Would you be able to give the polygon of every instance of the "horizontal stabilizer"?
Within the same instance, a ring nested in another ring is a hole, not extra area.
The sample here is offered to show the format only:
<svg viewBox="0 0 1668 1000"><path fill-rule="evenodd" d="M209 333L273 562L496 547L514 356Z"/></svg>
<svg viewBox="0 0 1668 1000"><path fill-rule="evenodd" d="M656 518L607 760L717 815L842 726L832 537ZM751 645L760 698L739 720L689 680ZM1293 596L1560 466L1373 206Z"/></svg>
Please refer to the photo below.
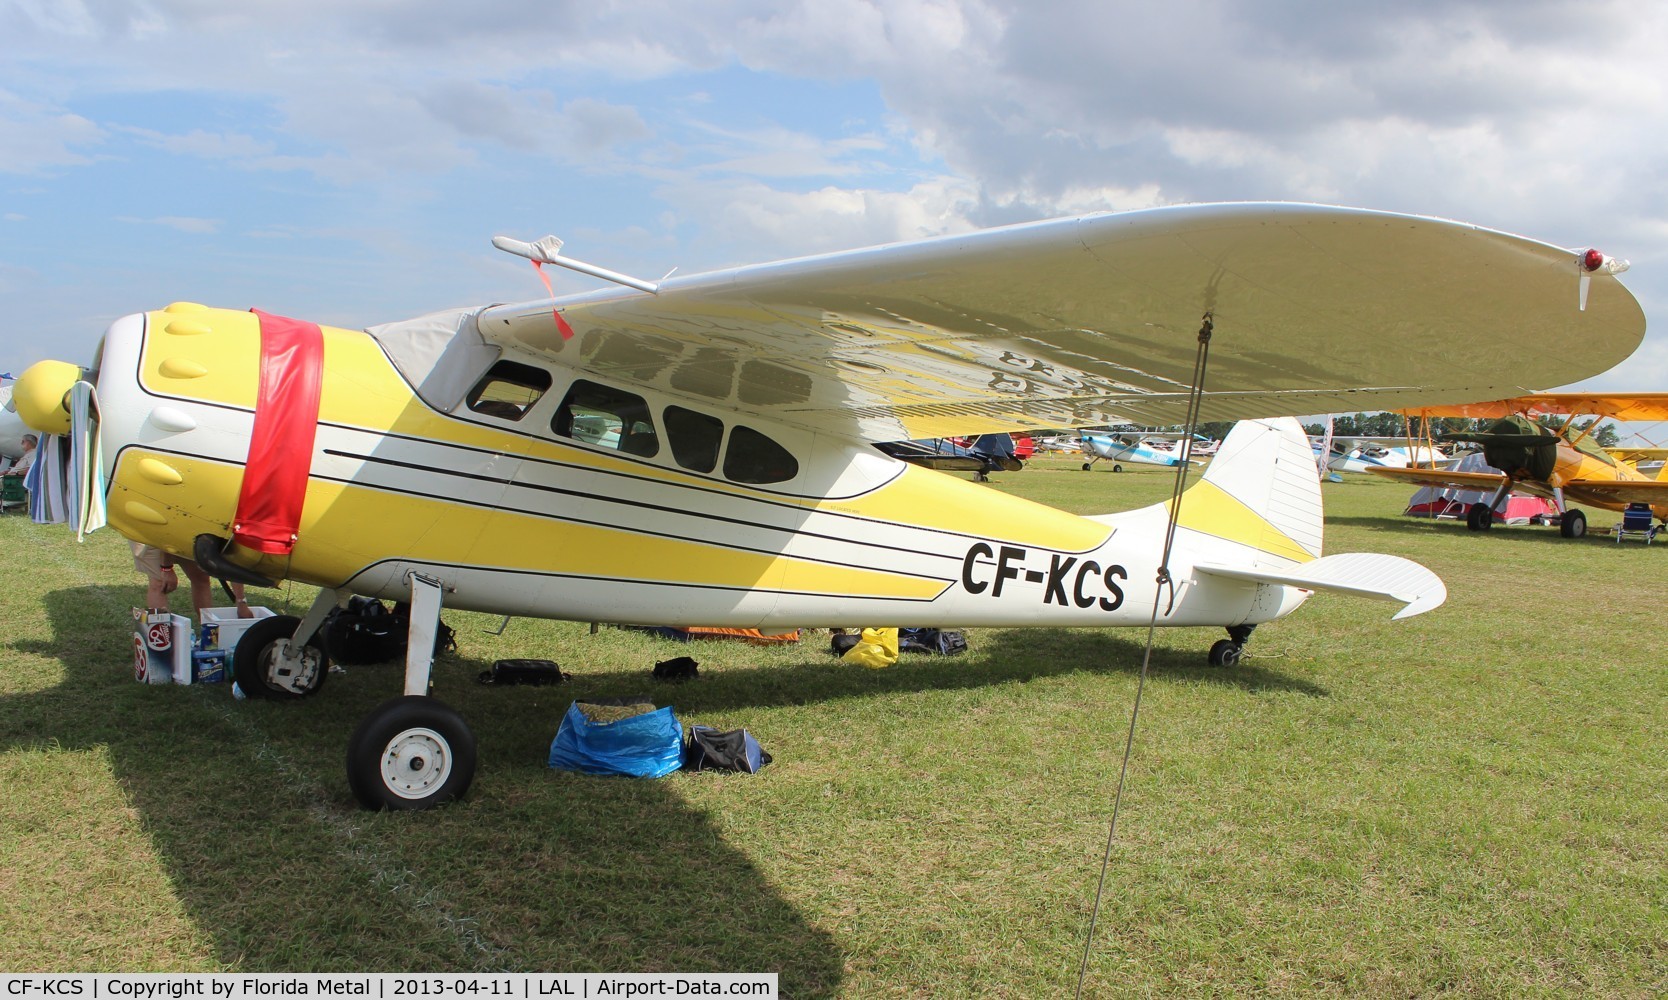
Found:
<svg viewBox="0 0 1668 1000"><path fill-rule="evenodd" d="M1375 553L1343 553L1323 557L1280 571L1201 564L1194 567L1198 573L1264 583L1297 587L1302 589L1337 591L1375 598L1403 602L1406 606L1392 617L1402 619L1431 610L1446 602L1446 588L1441 579L1424 566L1405 558Z"/></svg>

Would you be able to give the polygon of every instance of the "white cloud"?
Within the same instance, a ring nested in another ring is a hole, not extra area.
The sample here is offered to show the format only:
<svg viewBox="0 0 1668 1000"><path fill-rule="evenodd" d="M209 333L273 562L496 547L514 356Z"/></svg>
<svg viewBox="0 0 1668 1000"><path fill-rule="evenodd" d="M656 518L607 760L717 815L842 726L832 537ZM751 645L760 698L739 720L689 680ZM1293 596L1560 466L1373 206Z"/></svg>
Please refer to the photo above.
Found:
<svg viewBox="0 0 1668 1000"><path fill-rule="evenodd" d="M0 173L36 174L55 168L92 163L93 156L78 150L99 145L106 139L105 131L91 121L79 115L24 99L13 93L0 89Z"/></svg>
<svg viewBox="0 0 1668 1000"><path fill-rule="evenodd" d="M180 216L162 216L145 219L128 216L118 216L115 221L131 224L150 225L160 226L191 234L213 234L219 231L222 225L221 220Z"/></svg>

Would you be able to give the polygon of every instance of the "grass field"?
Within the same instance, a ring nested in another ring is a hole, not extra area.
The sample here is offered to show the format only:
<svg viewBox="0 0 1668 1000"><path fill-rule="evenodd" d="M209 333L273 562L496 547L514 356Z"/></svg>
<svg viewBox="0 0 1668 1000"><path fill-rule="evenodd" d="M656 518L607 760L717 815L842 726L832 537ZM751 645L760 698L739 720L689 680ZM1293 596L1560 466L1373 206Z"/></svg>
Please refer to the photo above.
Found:
<svg viewBox="0 0 1668 1000"><path fill-rule="evenodd" d="M476 785L463 803L425 814L368 814L354 806L342 772L346 739L362 715L400 689L399 667L351 667L306 703L234 702L226 686L150 687L132 682L130 608L142 594L124 542L104 531L78 546L63 529L3 517L0 649L0 970L776 971L787 997L1068 996L1076 981L1144 639L1143 630L971 630L969 653L871 672L832 660L821 632L799 647L681 646L640 634L518 619L499 637L490 617L447 612L461 648L435 665L436 694L465 714L481 741ZM1392 625L1390 604L1326 595L1256 634L1239 668L1204 666L1216 629L1159 631L1087 983L1086 995L1655 996L1668 992L1668 694L1657 605L1668 590L1668 548L1599 536L1619 515L1590 510L1594 536L1566 542L1552 529L1467 530L1398 517L1407 488L1356 477L1326 487L1329 551L1377 550L1415 557L1445 577L1451 598L1438 612ZM543 760L570 699L645 692L689 722L751 730L777 761L759 775L679 774L653 783L550 772ZM1086 513L1126 508L1168 495L1167 470L1086 473L1055 459L991 485ZM486 688L474 680L495 658L553 657L575 678L562 688ZM654 661L687 652L702 662L698 681L667 689L648 679ZM274 609L306 607L308 590L251 592Z"/></svg>

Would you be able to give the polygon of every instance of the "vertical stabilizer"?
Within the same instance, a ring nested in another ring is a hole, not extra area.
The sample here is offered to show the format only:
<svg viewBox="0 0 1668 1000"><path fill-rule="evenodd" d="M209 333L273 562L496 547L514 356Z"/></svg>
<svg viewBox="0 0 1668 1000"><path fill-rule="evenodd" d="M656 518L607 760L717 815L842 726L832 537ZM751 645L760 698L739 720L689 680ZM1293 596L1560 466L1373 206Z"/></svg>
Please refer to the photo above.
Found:
<svg viewBox="0 0 1668 1000"><path fill-rule="evenodd" d="M1286 417L1239 422L1224 440L1201 481L1186 492L1182 502L1180 524L1192 530L1247 545L1264 554L1300 563L1322 556L1322 503L1316 463L1307 438L1297 420Z"/></svg>

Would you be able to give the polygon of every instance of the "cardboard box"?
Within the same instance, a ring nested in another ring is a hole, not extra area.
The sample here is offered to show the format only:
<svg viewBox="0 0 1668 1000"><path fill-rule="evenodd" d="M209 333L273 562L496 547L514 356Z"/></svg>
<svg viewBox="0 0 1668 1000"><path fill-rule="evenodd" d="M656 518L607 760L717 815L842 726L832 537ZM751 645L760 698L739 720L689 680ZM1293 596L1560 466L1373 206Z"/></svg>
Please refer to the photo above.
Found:
<svg viewBox="0 0 1668 1000"><path fill-rule="evenodd" d="M192 666L194 683L224 683L228 678L229 664L228 660L229 654L222 649L192 652Z"/></svg>
<svg viewBox="0 0 1668 1000"><path fill-rule="evenodd" d="M192 679L192 632L190 620L184 616L133 609L133 616L140 628L134 633L134 661L135 679L141 682L157 684L175 683L190 684Z"/></svg>
<svg viewBox="0 0 1668 1000"><path fill-rule="evenodd" d="M214 644L201 646L206 650L220 650L229 653L234 650L244 631L258 620L275 616L273 611L265 607L251 607L253 618L240 618L235 607L214 607L202 609L201 625L215 625L217 634Z"/></svg>

